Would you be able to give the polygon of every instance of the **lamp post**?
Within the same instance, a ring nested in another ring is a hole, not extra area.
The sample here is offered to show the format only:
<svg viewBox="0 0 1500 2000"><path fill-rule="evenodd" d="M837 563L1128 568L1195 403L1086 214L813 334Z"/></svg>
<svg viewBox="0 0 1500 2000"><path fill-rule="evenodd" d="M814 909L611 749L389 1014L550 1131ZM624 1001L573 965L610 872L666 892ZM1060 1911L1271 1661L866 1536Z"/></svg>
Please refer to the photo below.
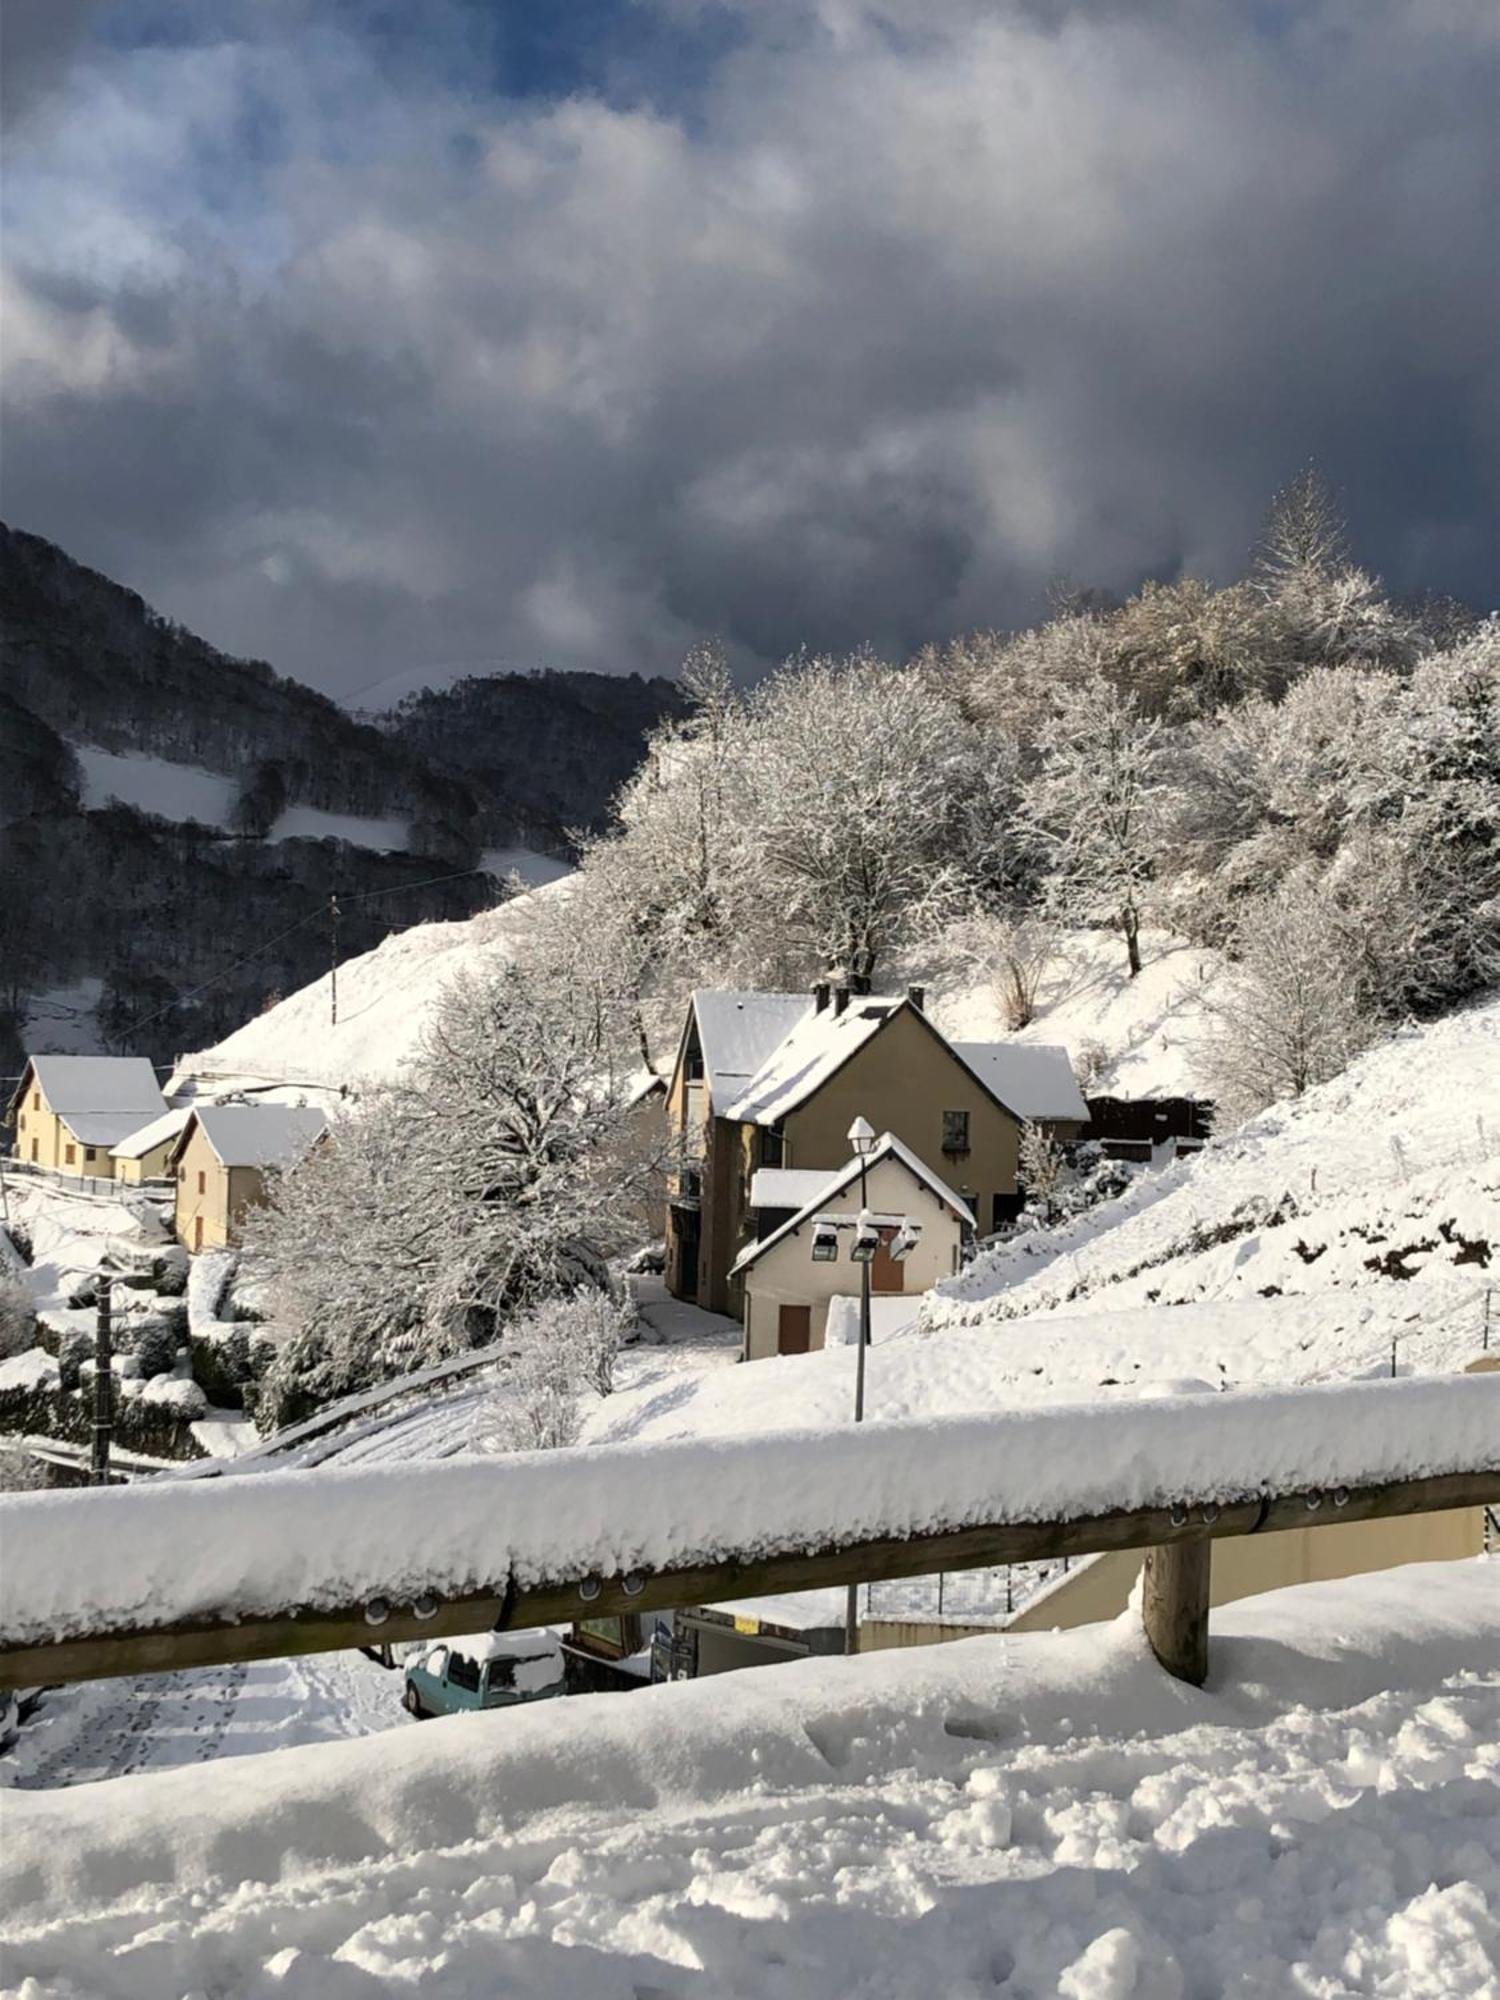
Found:
<svg viewBox="0 0 1500 2000"><path fill-rule="evenodd" d="M863 1421L866 1362L866 1352L871 1340L871 1265L877 1240L869 1212L867 1185L867 1159L875 1144L875 1132L868 1120L860 1115L849 1129L848 1138L860 1163L860 1214L851 1255L860 1263L861 1278L859 1338L856 1367L854 1419L856 1424ZM846 1654L852 1655L858 1648L857 1584L849 1584L846 1603Z"/></svg>

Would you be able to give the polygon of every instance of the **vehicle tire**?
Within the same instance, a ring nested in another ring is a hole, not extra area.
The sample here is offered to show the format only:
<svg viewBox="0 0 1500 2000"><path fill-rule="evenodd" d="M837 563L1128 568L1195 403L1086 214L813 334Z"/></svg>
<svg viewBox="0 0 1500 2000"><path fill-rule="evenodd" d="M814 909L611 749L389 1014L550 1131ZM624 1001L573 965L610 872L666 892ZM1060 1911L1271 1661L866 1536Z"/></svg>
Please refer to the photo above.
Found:
<svg viewBox="0 0 1500 2000"><path fill-rule="evenodd" d="M423 1719L425 1712L421 1704L416 1688L409 1681L405 1688L403 1700L405 1707L414 1719Z"/></svg>

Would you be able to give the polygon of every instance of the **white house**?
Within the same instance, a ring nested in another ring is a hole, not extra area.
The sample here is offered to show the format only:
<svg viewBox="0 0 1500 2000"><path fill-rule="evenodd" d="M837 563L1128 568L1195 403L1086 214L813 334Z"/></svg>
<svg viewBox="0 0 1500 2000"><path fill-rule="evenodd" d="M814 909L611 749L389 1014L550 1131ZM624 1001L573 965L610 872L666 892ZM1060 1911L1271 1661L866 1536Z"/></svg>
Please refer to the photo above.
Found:
<svg viewBox="0 0 1500 2000"><path fill-rule="evenodd" d="M747 1360L820 1349L826 1344L830 1302L859 1288L859 1268L850 1258L854 1222L860 1212L862 1163L867 1201L881 1241L870 1267L872 1296L883 1302L919 1295L958 1270L965 1236L974 1227L970 1206L894 1135L885 1133L862 1162L858 1157L831 1175L817 1170L761 1169L755 1174L750 1194L763 1234L741 1252L732 1270L744 1289L744 1355ZM904 1261L891 1255L891 1245L902 1223L915 1225L917 1240ZM820 1239L824 1256L814 1257L814 1239ZM826 1256L832 1225L835 1255Z"/></svg>

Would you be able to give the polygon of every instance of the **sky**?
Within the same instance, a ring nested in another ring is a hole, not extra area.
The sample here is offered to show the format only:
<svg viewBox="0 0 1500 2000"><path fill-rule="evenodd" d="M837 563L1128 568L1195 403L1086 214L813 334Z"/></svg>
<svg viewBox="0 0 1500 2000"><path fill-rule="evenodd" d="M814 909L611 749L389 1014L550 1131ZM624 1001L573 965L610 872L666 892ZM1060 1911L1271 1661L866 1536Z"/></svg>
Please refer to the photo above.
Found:
<svg viewBox="0 0 1500 2000"><path fill-rule="evenodd" d="M1500 13L1486 0L529 0L6 0L3 510L231 651L259 656L356 704L387 687L509 664L670 673L695 638L718 633L748 674L798 649L904 651L963 629L1033 623L1058 581L1116 591L1187 570L1226 582L1239 572L1270 495L1312 458L1342 495L1360 556L1400 592L1434 588L1500 604Z"/></svg>

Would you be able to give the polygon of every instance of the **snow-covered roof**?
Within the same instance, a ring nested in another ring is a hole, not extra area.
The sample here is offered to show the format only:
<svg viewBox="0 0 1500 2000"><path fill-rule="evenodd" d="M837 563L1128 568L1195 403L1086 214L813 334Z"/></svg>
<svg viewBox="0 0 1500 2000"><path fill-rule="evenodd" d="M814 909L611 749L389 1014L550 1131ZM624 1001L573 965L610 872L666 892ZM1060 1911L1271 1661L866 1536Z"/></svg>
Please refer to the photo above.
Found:
<svg viewBox="0 0 1500 2000"><path fill-rule="evenodd" d="M31 1057L21 1084L11 1101L14 1108L27 1086L27 1075L33 1075L51 1108L85 1144L111 1146L139 1128L144 1122L160 1117L168 1108L151 1063L144 1057L44 1055Z"/></svg>
<svg viewBox="0 0 1500 2000"><path fill-rule="evenodd" d="M515 1631L492 1630L434 1641L481 1664L500 1659L539 1660L561 1657L561 1643L555 1631L548 1627Z"/></svg>
<svg viewBox="0 0 1500 2000"><path fill-rule="evenodd" d="M201 1106L193 1111L191 1122L201 1129L219 1160L227 1167L285 1168L304 1156L328 1128L325 1114L317 1108L269 1104ZM179 1154L189 1135L186 1128L179 1143Z"/></svg>
<svg viewBox="0 0 1500 2000"><path fill-rule="evenodd" d="M745 1246L731 1268L731 1276L745 1271L765 1253L819 1213L858 1180L862 1164L868 1173L886 1159L895 1158L965 1224L973 1221L973 1212L963 1197L942 1182L896 1135L885 1133L862 1161L857 1155L846 1166L827 1177L811 1199L768 1237Z"/></svg>
<svg viewBox="0 0 1500 2000"><path fill-rule="evenodd" d="M723 1114L730 1100L739 1094L799 1020L813 1008L810 996L804 993L733 992L702 989L693 992L692 1003L710 1095L716 1110Z"/></svg>
<svg viewBox="0 0 1500 2000"><path fill-rule="evenodd" d="M1026 1120L1087 1121L1089 1113L1065 1047L1004 1041L1000 1042L952 1042L953 1051L1003 1105L1019 1117Z"/></svg>
<svg viewBox="0 0 1500 2000"><path fill-rule="evenodd" d="M837 1170L829 1169L799 1169L762 1167L752 1176L749 1205L753 1209L800 1209L809 1202L817 1198L834 1178Z"/></svg>
<svg viewBox="0 0 1500 2000"><path fill-rule="evenodd" d="M769 1126L805 1101L881 1028L890 1016L904 1004L898 997L852 996L842 1013L831 1004L820 1010L807 1007L773 1048L766 1051L757 1070L731 1105L721 1114L740 1121Z"/></svg>
<svg viewBox="0 0 1500 2000"><path fill-rule="evenodd" d="M111 1157L118 1160L139 1158L181 1133L191 1113L191 1107L184 1106L166 1111L163 1115L134 1130L111 1149Z"/></svg>

